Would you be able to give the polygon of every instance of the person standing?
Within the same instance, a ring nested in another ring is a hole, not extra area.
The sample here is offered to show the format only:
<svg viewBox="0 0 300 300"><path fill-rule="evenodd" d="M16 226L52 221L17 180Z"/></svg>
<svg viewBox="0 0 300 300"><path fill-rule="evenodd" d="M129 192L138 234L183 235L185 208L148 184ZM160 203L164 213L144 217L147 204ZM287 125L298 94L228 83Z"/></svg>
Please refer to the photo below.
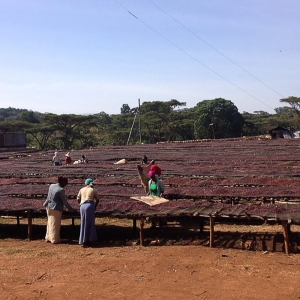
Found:
<svg viewBox="0 0 300 300"><path fill-rule="evenodd" d="M147 154L145 154L142 159L141 163L143 164L147 164L148 162L148 157L145 155Z"/></svg>
<svg viewBox="0 0 300 300"><path fill-rule="evenodd" d="M80 206L80 212L81 222L80 229L79 244L85 246L91 245L97 242L97 235L95 221L95 212L97 207L99 203L99 196L98 191L94 189L94 184L93 179L87 178L85 181L85 187L80 189L77 196L77 200Z"/></svg>
<svg viewBox="0 0 300 300"><path fill-rule="evenodd" d="M82 164L83 163L86 163L87 161L86 157L83 153L81 159Z"/></svg>
<svg viewBox="0 0 300 300"><path fill-rule="evenodd" d="M62 214L65 206L68 210L72 211L74 210L68 202L66 197L64 188L68 183L68 179L59 175L57 184L51 184L49 188L47 198L43 205L46 209L47 213L47 226L45 238L45 242L50 242L54 244L61 242L60 234Z"/></svg>
<svg viewBox="0 0 300 300"><path fill-rule="evenodd" d="M57 150L54 154L53 159L52 157L52 162L54 166L58 166L61 165L61 160L58 155L58 154Z"/></svg>
<svg viewBox="0 0 300 300"><path fill-rule="evenodd" d="M66 165L70 165L72 161L70 154L70 152L68 152L65 156L65 163Z"/></svg>

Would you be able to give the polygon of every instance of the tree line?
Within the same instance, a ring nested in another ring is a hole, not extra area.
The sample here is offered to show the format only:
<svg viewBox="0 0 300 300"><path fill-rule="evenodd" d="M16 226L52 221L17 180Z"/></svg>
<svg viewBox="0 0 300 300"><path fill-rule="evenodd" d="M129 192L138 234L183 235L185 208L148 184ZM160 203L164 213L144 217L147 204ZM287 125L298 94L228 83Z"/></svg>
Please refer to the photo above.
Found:
<svg viewBox="0 0 300 300"><path fill-rule="evenodd" d="M119 114L110 115L104 112L88 115L42 113L24 109L10 108L0 108L0 132L26 132L28 146L42 150L51 149L80 149L92 146L111 145L121 145L141 143L153 143L171 141L180 141L198 139L208 139L231 138L245 136L254 136L266 134L273 128L279 126L295 130L299 127L300 109L300 98L292 96L287 98L280 99L280 102L290 105L276 108L274 114L263 111L246 112L240 113L232 101L221 98L200 101L194 108L185 108L186 103L175 100L144 102L138 107L130 108L128 104L123 104Z"/></svg>

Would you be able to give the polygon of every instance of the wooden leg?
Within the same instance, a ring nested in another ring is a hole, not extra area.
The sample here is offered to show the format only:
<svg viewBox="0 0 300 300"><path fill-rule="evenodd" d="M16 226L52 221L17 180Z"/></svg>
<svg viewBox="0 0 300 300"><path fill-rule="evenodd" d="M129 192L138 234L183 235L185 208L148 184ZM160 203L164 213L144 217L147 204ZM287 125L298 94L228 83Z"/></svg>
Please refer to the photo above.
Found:
<svg viewBox="0 0 300 300"><path fill-rule="evenodd" d="M140 245L143 246L144 246L144 219L142 216L140 219Z"/></svg>
<svg viewBox="0 0 300 300"><path fill-rule="evenodd" d="M285 249L285 253L288 254L289 254L289 234L288 229L289 231L288 225L286 221L283 221L282 223L283 231L284 241Z"/></svg>
<svg viewBox="0 0 300 300"><path fill-rule="evenodd" d="M27 236L29 240L31 240L32 234L32 216L31 211L29 211L27 212L28 224L28 234Z"/></svg>
<svg viewBox="0 0 300 300"><path fill-rule="evenodd" d="M214 218L212 217L210 217L210 247L214 247Z"/></svg>

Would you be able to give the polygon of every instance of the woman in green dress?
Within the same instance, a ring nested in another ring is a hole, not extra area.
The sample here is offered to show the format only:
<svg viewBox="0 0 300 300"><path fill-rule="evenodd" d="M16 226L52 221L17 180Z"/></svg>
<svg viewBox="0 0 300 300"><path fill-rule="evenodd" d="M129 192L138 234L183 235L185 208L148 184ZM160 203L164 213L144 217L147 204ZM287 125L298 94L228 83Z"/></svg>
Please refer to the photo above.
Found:
<svg viewBox="0 0 300 300"><path fill-rule="evenodd" d="M156 176L155 172L151 171L150 170L148 174L150 178L150 179L148 183L149 193L149 195L160 197L163 197L164 189L164 187L162 181Z"/></svg>

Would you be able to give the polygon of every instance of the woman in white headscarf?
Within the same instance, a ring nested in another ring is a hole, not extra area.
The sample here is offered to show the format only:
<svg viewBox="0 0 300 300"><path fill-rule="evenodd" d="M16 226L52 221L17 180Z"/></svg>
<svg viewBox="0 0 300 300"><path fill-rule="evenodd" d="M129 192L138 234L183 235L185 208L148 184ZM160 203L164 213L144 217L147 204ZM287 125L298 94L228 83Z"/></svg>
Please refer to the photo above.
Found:
<svg viewBox="0 0 300 300"><path fill-rule="evenodd" d="M61 160L58 155L58 152L55 152L53 158L52 157L52 162L54 166L58 166L61 165Z"/></svg>

